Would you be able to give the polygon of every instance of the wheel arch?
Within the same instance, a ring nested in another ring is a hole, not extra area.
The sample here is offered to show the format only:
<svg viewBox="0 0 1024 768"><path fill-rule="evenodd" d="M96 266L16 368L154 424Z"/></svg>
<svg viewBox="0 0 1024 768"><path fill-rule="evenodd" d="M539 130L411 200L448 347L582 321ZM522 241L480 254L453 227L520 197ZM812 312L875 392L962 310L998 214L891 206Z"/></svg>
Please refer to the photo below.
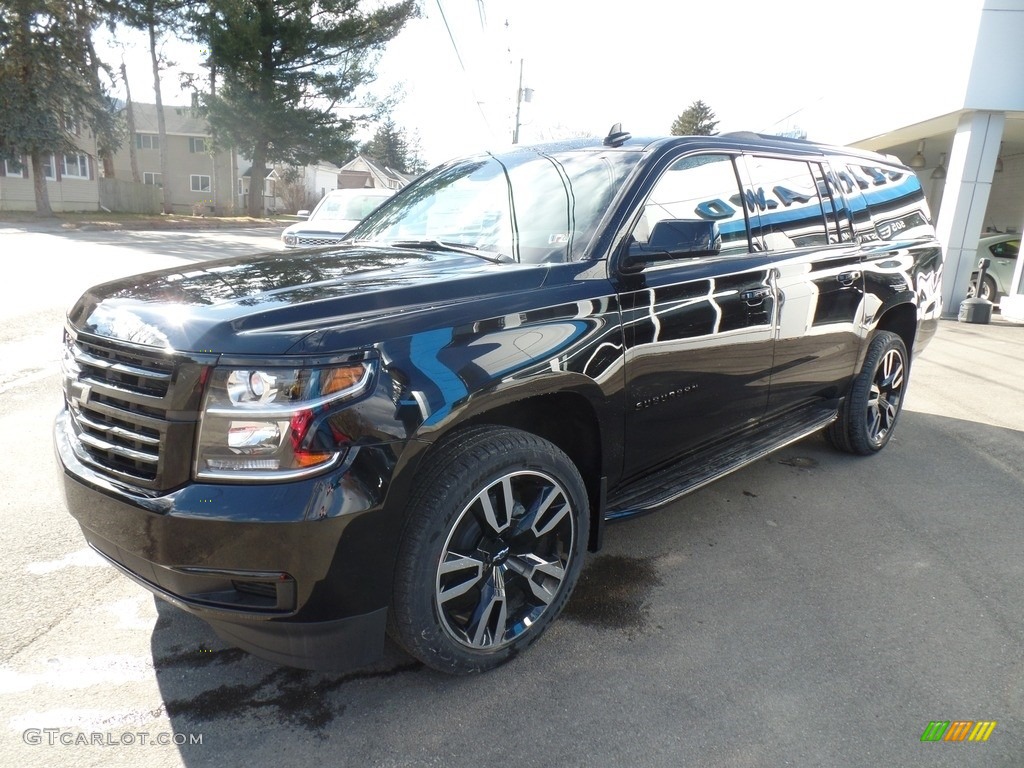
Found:
<svg viewBox="0 0 1024 768"><path fill-rule="evenodd" d="M899 336L907 349L908 355L912 358L914 354L914 349L918 326L918 312L917 307L910 303L901 303L886 310L878 319L872 331L890 331Z"/></svg>
<svg viewBox="0 0 1024 768"><path fill-rule="evenodd" d="M548 441L565 453L576 466L586 486L590 508L590 540L587 545L593 552L599 547L603 507L603 479L606 473L602 424L596 409L588 397L577 391L564 390L543 394L537 394L502 404L473 414L459 421L441 435L437 435L418 462L419 468L428 465L431 454L453 435L465 429L492 426L510 427L534 434Z"/></svg>

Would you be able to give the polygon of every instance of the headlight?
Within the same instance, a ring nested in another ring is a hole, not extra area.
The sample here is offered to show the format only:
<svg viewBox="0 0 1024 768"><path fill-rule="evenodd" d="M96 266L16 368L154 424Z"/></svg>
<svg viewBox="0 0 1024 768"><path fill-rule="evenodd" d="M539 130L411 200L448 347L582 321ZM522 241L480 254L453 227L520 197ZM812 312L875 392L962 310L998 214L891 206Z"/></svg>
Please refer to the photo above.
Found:
<svg viewBox="0 0 1024 768"><path fill-rule="evenodd" d="M302 476L336 463L347 448L348 439L320 417L343 401L357 398L369 389L373 372L372 361L321 367L297 368L258 367L219 367L214 369L207 385L199 432L195 474L198 479L219 479L278 480Z"/></svg>
<svg viewBox="0 0 1024 768"><path fill-rule="evenodd" d="M298 239L297 235L289 233L283 235L283 241L285 245L294 245L297 243Z"/></svg>

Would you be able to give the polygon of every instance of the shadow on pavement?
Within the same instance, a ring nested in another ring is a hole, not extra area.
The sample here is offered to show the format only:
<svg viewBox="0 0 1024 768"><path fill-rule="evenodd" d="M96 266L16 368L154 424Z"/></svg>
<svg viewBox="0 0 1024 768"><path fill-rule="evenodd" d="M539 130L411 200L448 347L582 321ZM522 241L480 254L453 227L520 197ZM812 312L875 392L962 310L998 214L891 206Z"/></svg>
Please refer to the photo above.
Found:
<svg viewBox="0 0 1024 768"><path fill-rule="evenodd" d="M355 674L337 675L280 668L223 645L203 622L158 601L159 619L151 639L159 689L175 732L204 734L203 745L179 747L185 766L329 763L374 766L521 764L763 766L783 765L1012 765L1024 752L1024 589L1024 529L1020 513L1024 487L1024 432L906 411L890 446L880 455L861 459L832 451L820 435L790 446L654 514L608 527L605 550L591 557L567 611L526 655L487 675L450 679L420 666L392 647L383 663ZM999 724L986 744L923 745L919 738L931 720L996 720Z"/></svg>

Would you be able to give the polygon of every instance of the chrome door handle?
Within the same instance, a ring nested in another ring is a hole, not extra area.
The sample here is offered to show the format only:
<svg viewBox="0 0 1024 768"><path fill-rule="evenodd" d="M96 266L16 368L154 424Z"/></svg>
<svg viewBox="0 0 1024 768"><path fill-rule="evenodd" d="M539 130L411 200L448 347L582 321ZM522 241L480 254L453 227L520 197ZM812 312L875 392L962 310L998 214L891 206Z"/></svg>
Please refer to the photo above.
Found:
<svg viewBox="0 0 1024 768"><path fill-rule="evenodd" d="M756 306L762 304L765 298L771 295L771 288L767 287L760 288L744 291L740 293L740 298L749 306Z"/></svg>
<svg viewBox="0 0 1024 768"><path fill-rule="evenodd" d="M837 277L837 281L844 286L849 286L861 278L861 271L850 271L848 272L840 273Z"/></svg>

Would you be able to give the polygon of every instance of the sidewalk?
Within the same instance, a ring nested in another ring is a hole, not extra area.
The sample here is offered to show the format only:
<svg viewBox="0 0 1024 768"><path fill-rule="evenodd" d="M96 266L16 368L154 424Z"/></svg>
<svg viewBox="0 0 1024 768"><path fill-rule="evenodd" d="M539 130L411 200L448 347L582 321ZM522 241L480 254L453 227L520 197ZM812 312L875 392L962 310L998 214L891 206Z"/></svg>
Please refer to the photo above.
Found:
<svg viewBox="0 0 1024 768"><path fill-rule="evenodd" d="M223 217L211 217L173 214L163 215L107 214L100 212L61 214L51 218L38 218L33 213L0 212L0 234L7 232L56 232L73 230L82 231L161 230L192 230L284 227L298 220L297 217L287 215L270 218L257 218L245 216Z"/></svg>
<svg viewBox="0 0 1024 768"><path fill-rule="evenodd" d="M906 409L995 426L1024 432L1024 325L1004 320L996 312L989 324L962 323L955 320L941 320L936 336L914 362L906 405Z"/></svg>

